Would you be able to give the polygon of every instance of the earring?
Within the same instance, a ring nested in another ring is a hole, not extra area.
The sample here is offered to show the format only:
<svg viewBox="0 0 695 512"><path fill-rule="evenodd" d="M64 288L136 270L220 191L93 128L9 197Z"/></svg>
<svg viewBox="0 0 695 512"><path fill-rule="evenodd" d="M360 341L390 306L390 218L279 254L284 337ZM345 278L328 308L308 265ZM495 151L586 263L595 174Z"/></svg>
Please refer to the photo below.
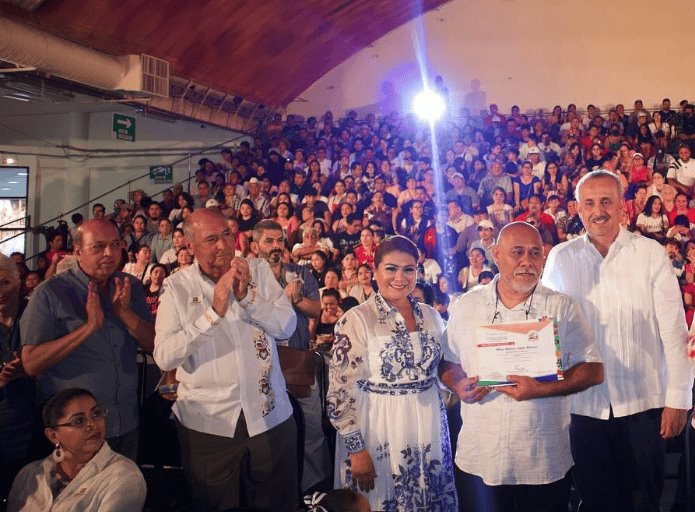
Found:
<svg viewBox="0 0 695 512"><path fill-rule="evenodd" d="M60 463L64 458L64 453L59 443L56 443L54 451L52 453L52 458L56 463Z"/></svg>

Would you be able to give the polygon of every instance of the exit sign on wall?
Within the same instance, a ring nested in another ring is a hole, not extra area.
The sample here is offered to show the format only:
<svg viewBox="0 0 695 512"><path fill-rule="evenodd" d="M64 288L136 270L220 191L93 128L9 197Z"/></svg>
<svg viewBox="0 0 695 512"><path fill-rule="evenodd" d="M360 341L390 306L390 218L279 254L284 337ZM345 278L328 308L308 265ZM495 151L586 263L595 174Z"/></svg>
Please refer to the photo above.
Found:
<svg viewBox="0 0 695 512"><path fill-rule="evenodd" d="M150 178L154 184L171 184L173 181L173 166L150 166Z"/></svg>
<svg viewBox="0 0 695 512"><path fill-rule="evenodd" d="M124 114L114 113L112 126L113 136L116 139L134 142L135 141L136 125L136 118L133 116L129 116Z"/></svg>

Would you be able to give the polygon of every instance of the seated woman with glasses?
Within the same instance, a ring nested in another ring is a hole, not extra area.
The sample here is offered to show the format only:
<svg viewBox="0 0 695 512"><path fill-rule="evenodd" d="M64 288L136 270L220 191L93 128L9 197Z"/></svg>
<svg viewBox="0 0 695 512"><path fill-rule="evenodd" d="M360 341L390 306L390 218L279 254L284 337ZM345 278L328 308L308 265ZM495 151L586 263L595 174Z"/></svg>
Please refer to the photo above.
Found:
<svg viewBox="0 0 695 512"><path fill-rule="evenodd" d="M23 468L14 481L9 497L7 512L48 510L55 511L142 511L146 495L146 485L143 477L135 463L111 450L105 440L105 418L108 411L99 407L94 396L86 389L70 388L59 392L48 401L42 411L45 435L55 447L53 453L45 459L33 462Z"/></svg>

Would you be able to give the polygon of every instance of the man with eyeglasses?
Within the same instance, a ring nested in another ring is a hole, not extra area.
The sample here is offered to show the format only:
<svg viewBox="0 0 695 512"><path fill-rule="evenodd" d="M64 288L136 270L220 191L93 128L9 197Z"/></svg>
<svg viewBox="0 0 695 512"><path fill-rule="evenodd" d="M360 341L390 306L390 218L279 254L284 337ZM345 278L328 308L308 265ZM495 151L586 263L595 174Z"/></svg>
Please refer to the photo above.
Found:
<svg viewBox="0 0 695 512"><path fill-rule="evenodd" d="M570 486L569 472L573 464L569 441L569 402L566 396L603 382L603 370L597 346L579 305L568 297L544 287L539 281L544 262L543 245L539 232L527 223L515 222L504 227L493 250L494 258L500 272L488 285L477 287L460 298L450 309L440 373L443 382L460 397L463 426L459 434L455 459L457 488L462 511L467 512L499 512L517 509L522 512L567 510ZM511 385L493 388L479 385L477 345L479 327L493 324L515 324L545 317L555 318L564 380L537 380L529 376L509 375L504 377Z"/></svg>
<svg viewBox="0 0 695 512"><path fill-rule="evenodd" d="M118 231L112 222L104 220L88 220L80 226L74 239L74 251L78 264L75 268L56 275L36 288L21 320L22 359L26 373L37 378L40 395L46 397L66 388L78 386L90 390L97 398L98 402L111 411L106 426L106 438L113 449L134 460L137 456L138 440L138 373L136 355L138 347L149 354L153 351L154 328L145 299L143 286L138 280L117 270L121 260L122 242Z"/></svg>

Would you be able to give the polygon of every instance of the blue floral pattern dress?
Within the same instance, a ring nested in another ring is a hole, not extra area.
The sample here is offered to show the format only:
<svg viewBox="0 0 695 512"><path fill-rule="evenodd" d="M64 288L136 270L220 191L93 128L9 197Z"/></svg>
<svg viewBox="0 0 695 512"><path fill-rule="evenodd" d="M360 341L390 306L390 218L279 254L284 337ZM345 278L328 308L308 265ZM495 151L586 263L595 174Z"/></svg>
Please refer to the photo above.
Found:
<svg viewBox="0 0 695 512"><path fill-rule="evenodd" d="M442 352L441 342L444 325L438 313L430 307L411 300L418 328L416 332L409 333L403 317L395 308L391 308L378 292L369 300L347 312L337 323L335 330L334 354L330 364L328 400L328 415L339 433L336 451L336 487L358 489L351 476L349 454L367 449L376 469L375 489L366 494L372 510L395 511L457 511L457 501L453 472L453 462L444 407L438 392L437 368Z"/></svg>

